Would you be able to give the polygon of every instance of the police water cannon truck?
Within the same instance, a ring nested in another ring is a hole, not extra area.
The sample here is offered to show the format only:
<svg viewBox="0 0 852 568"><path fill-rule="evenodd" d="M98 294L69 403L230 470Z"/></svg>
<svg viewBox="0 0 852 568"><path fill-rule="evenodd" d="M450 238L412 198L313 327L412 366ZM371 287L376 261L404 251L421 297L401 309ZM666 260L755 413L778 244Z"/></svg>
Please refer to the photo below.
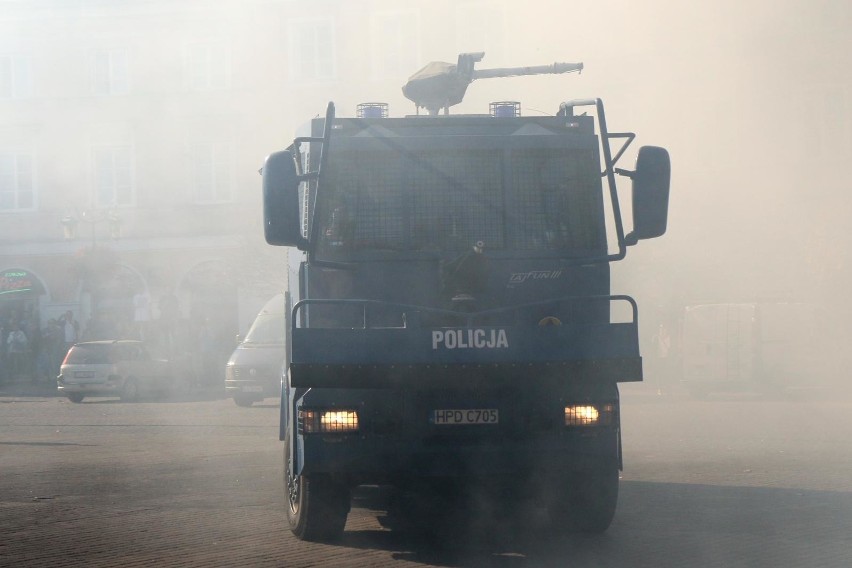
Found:
<svg viewBox="0 0 852 568"><path fill-rule="evenodd" d="M384 103L363 103L354 118L337 118L330 102L324 118L313 119L311 134L268 156L262 169L265 237L269 244L289 247L286 350L282 387L279 436L283 442L288 526L301 540L326 541L342 535L354 487L365 484L382 485L464 507L466 495L490 495L511 510L517 499L538 504L555 531L605 531L615 513L622 456L618 382L642 381L636 302L629 296L610 293L610 263L624 258L627 247L666 231L670 173L669 155L662 147L640 147L633 171L615 168L635 134L609 131L600 98L563 101L552 116L521 116L519 102L493 102L487 115L447 115L477 74L473 67L482 54L461 54L458 65L430 64L406 85L406 95L430 114L391 118ZM629 233L623 224L615 177L631 179L632 219ZM496 76L580 70L581 63L495 71Z"/></svg>

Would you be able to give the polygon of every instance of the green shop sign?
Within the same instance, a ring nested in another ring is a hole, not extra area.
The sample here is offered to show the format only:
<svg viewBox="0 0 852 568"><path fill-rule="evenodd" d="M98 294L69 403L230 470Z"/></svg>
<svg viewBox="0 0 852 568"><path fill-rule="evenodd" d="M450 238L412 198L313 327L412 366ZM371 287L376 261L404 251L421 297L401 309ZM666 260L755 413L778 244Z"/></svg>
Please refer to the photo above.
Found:
<svg viewBox="0 0 852 568"><path fill-rule="evenodd" d="M15 294L29 294L36 295L44 293L43 287L38 279L27 271L11 269L0 272L0 295Z"/></svg>

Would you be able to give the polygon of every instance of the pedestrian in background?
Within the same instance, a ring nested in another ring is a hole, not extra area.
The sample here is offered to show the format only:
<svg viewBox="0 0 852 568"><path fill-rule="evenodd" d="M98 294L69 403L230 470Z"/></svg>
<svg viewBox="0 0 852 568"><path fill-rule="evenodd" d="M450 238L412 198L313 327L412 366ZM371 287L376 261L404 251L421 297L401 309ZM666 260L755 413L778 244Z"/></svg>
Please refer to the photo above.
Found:
<svg viewBox="0 0 852 568"><path fill-rule="evenodd" d="M12 322L9 333L6 340L6 349L12 380L18 379L26 373L26 364L29 348L27 337L24 331L20 327L17 322Z"/></svg>
<svg viewBox="0 0 852 568"><path fill-rule="evenodd" d="M41 345L37 360L37 365L40 378L44 378L49 381L54 380L58 374L63 355L61 353L64 346L64 332L60 327L58 321L54 318L50 318L42 332Z"/></svg>
<svg viewBox="0 0 852 568"><path fill-rule="evenodd" d="M73 311L69 310L60 318L59 322L62 330L62 334L64 345L64 349L63 358L72 345L78 342L80 338L80 329L79 322L74 319Z"/></svg>
<svg viewBox="0 0 852 568"><path fill-rule="evenodd" d="M28 349L25 360L25 374L29 375L33 381L39 381L39 376L37 369L37 360L41 347L41 330L39 324L39 315L32 310L28 310L20 327L24 332L26 336L28 344Z"/></svg>

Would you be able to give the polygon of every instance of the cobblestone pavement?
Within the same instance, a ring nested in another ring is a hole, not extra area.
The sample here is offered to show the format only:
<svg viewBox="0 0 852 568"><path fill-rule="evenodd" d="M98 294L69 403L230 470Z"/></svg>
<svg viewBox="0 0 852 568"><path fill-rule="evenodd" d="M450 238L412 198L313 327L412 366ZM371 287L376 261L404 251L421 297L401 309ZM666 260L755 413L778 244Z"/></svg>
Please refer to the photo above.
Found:
<svg viewBox="0 0 852 568"><path fill-rule="evenodd" d="M108 399L90 399L76 405L48 391L0 389L0 566L427 566L563 566L852 567L852 405L839 400L763 401L732 397L700 402L626 389L623 406L625 467L617 517L607 534L548 541L536 529L523 532L510 523L487 522L455 531L452 539L440 543L388 530L381 523L386 502L382 489L368 487L358 490L342 541L332 546L299 542L284 527L280 444L277 440L277 403L272 399L246 409L214 394L166 402L123 403Z"/></svg>

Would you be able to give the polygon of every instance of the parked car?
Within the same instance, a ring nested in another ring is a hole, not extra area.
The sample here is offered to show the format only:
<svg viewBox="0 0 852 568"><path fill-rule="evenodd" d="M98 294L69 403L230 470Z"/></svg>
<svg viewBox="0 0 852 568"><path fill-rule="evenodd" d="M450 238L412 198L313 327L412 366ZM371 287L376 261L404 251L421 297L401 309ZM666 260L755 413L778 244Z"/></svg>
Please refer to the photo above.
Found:
<svg viewBox="0 0 852 568"><path fill-rule="evenodd" d="M166 395L180 390L170 361L154 357L144 342L136 340L104 340L77 343L70 348L61 366L57 382L58 391L73 402L78 403L88 396L118 396L124 401L134 401L145 395Z"/></svg>
<svg viewBox="0 0 852 568"><path fill-rule="evenodd" d="M250 406L268 396L279 396L282 367L286 352L285 346L287 301L285 295L280 294L270 299L256 317L246 335L233 352L226 365L225 390L232 396L235 403L240 406Z"/></svg>

